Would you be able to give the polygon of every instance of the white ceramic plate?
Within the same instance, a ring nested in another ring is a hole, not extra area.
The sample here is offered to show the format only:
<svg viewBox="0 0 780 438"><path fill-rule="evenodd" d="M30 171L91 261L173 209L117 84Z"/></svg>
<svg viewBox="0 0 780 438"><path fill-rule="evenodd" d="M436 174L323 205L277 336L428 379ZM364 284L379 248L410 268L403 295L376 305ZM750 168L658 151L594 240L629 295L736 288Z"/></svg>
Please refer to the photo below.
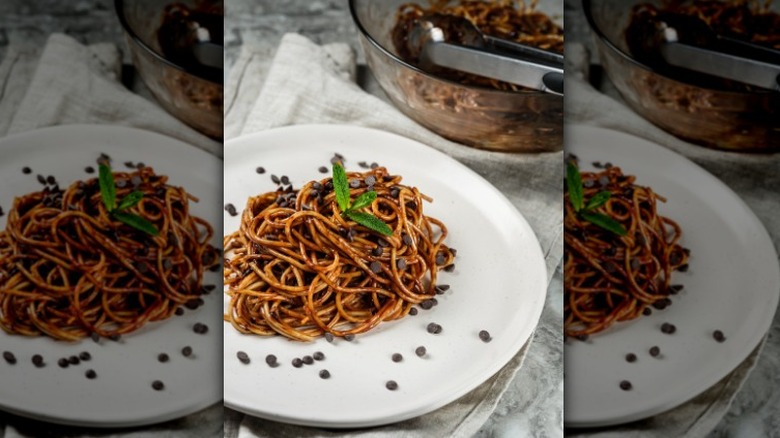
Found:
<svg viewBox="0 0 780 438"><path fill-rule="evenodd" d="M221 300L219 292L204 297L207 305L169 320L150 324L116 342L102 340L97 344L89 339L76 343L56 341L46 337L30 338L0 333L0 350L13 352L19 362L12 367L0 358L0 408L21 415L57 423L101 427L136 426L164 421L195 412L219 401L222 395L221 373ZM182 186L201 200L190 205L194 214L207 219L216 230L213 244L221 246L220 186L222 167L219 159L185 143L157 134L124 127L84 125L70 125L37 130L0 139L0 204L7 213L15 196L42 189L36 178L36 174L53 175L62 185L90 177L84 170L88 164L96 168L95 160L102 151L111 156L115 170L125 169L124 161L143 162L159 174L168 174L170 184ZM83 351L91 353L91 361L63 369L56 364L59 358L78 354ZM42 354L47 365L39 370L30 362L33 354ZM206 323L210 330L204 335L195 334L191 328L195 322ZM221 284L221 273L209 273L203 284ZM194 354L188 359L179 352L186 344L193 348ZM166 385L163 391L152 390L151 382L159 379ZM94 369L99 377L90 381L84 376L87 369ZM169 363L158 363L157 355L164 352L170 355ZM33 173L27 176L21 172L24 166L32 167ZM5 227L5 215L0 218L0 227Z"/></svg>
<svg viewBox="0 0 780 438"><path fill-rule="evenodd" d="M225 326L225 405L258 417L296 424L343 428L385 424L425 414L454 400L478 386L505 365L527 341L539 319L546 295L546 270L539 244L527 222L502 194L474 172L434 149L397 135L371 129L334 125L310 125L276 129L227 141L225 148L225 202L233 203L241 212L248 197L276 189L269 175L288 175L295 187L330 176L317 172L320 166L330 167L329 161L336 151L344 156L347 171L360 171L359 161L376 162L404 178L402 183L415 186L435 200L425 206L426 214L443 220L449 228L448 244L458 250L454 273L442 273L438 283L452 285L450 290L438 297L439 305L392 323L385 323L350 342L338 338L331 344L322 339L311 343L292 342L282 337L263 338L238 334L227 322ZM316 352L324 352L326 360L298 369L291 366L291 359ZM237 230L240 218L224 214L225 232ZM271 369L263 360L268 353L276 355L281 366ZM440 335L426 333L426 325L434 321L444 328ZM248 353L252 362L245 366L235 357L239 350ZM490 331L493 341L482 343L477 334L482 329ZM427 347L428 355L420 359L414 352L419 345ZM395 392L384 388L387 380L395 380L399 386ZM398 364L391 360L392 353L402 353L404 360ZM317 374L326 368L332 376L324 381ZM266 175L256 174L256 166L264 166Z"/></svg>
<svg viewBox="0 0 780 438"><path fill-rule="evenodd" d="M691 250L689 272L673 274L672 284L684 284L684 290L673 299L673 305L662 311L654 310L652 315L616 325L604 332L592 336L586 343L570 339L565 346L565 423L572 427L591 427L618 424L649 417L676 407L706 390L728 374L748 356L768 330L774 315L780 291L780 273L777 256L767 231L745 203L723 183L689 160L658 145L633 136L599 128L578 126L566 130L566 150L577 155L584 170L593 170L592 161L610 162L637 177L637 184L649 187L669 200L658 207L659 213L678 222L683 230L681 244ZM659 328L664 321L676 325L677 331L672 335L663 334ZM720 329L728 339L722 343L716 342L711 334ZM618 383L623 380L631 381L633 390L621 391ZM653 346L660 346L661 356L652 358L647 351ZM625 360L626 353L635 353L639 358L634 364Z"/></svg>

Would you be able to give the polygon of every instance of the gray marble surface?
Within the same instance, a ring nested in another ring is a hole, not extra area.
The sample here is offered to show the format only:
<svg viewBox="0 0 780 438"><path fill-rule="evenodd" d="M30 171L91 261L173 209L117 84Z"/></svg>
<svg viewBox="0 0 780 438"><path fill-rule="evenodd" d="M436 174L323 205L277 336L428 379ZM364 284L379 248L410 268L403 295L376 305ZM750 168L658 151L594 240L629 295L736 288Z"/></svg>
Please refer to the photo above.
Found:
<svg viewBox="0 0 780 438"><path fill-rule="evenodd" d="M753 371L734 400L730 410L708 438L755 437L775 437L780 435L780 372L780 312L777 312L762 353ZM765 156L766 160L762 161L739 160L736 154L692 148L682 153L717 177L738 194L750 207L766 227L776 248L780 247L780 161L777 154ZM581 8L581 0L565 0L567 42L582 42L591 53L595 53L593 37ZM603 93L620 100L619 94L606 75L597 75L597 79L590 81ZM591 61L598 72L598 60L595 56Z"/></svg>

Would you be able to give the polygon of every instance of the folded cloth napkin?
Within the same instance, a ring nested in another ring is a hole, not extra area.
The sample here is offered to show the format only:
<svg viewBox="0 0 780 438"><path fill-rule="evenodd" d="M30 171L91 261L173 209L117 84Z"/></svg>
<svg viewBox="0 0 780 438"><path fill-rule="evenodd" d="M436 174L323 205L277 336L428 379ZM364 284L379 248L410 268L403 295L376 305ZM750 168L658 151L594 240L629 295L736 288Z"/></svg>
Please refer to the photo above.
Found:
<svg viewBox="0 0 780 438"><path fill-rule="evenodd" d="M219 156L222 152L222 144L195 131L168 113L157 104L127 90L120 82L121 58L119 49L114 44L104 43L85 46L68 36L61 34L51 34L31 76L28 63L19 61L25 59L24 55L11 48L0 66L0 90L8 90L9 94L0 99L0 134L11 134L48 126L67 124L108 124L128 126L156 132L176 138Z"/></svg>
<svg viewBox="0 0 780 438"><path fill-rule="evenodd" d="M566 96L565 119L567 124L586 124L626 132L670 148L697 162L722 179L741 195L763 222L775 240L780 239L780 220L776 217L777 206L768 206L769 201L764 195L776 190L778 180L777 171L780 166L780 156L735 153L708 149L685 142L665 132L636 114L622 102L606 95L589 84L585 73L590 62L590 55L581 43L568 43L566 49L567 92ZM587 430L567 430L567 436L601 438L622 437L637 438L686 436L691 437L703 437L715 429L728 411L733 401L755 367L760 370L759 375L770 373L776 359L764 359L780 357L780 344L765 337L748 358L730 374L705 392L688 402L670 411L642 421L611 428ZM766 191L756 190L757 181L766 184ZM780 320L776 316L773 330L780 328ZM775 410L780 397L775 390L774 405ZM760 356L765 347L767 352Z"/></svg>
<svg viewBox="0 0 780 438"><path fill-rule="evenodd" d="M511 154L481 151L448 141L417 124L377 97L364 92L355 82L356 63L354 52L345 44L317 45L299 34L286 34L269 66L264 49L245 46L231 70L226 87L226 139L285 125L313 123L349 124L380 129L412 138L454 157L482 175L506 195L530 223L542 245L550 279L562 259L562 153L528 154ZM513 388L511 405L527 407L522 415L508 418L490 432L506 432L507 436L559 436L562 432L562 323L562 297L558 275L548 296L544 314L534 336L500 372L466 396L436 411L421 417L382 427L363 430L333 431L287 425L255 418L228 409L225 418L225 437L360 437L428 437L473 436L491 415L508 387Z"/></svg>
<svg viewBox="0 0 780 438"><path fill-rule="evenodd" d="M114 45L105 43L84 46L70 37L60 34L52 34L41 53L27 49L9 48L0 66L0 136L53 125L80 123L124 125L153 131L173 137L197 146L221 157L223 145L196 132L167 113L157 104L127 90L119 81L121 66L120 50ZM55 426L6 414L0 412L0 438L55 437L120 437L124 438L167 437L222 437L222 407L221 403L181 419L146 428L110 430Z"/></svg>

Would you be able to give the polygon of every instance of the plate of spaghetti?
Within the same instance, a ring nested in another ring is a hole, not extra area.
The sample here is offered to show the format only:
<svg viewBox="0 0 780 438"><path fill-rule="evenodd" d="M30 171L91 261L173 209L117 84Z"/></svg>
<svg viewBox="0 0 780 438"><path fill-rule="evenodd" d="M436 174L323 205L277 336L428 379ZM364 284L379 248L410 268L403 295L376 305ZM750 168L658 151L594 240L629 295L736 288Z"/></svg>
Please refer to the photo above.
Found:
<svg viewBox="0 0 780 438"><path fill-rule="evenodd" d="M296 424L340 428L386 424L429 413L472 390L502 368L530 338L540 316L546 293L547 275L539 243L525 219L498 190L460 163L417 142L387 132L348 126L308 125L275 129L226 142L224 311L225 353L225 406L259 417Z"/></svg>
<svg viewBox="0 0 780 438"><path fill-rule="evenodd" d="M95 427L118 427L150 424L190 414L221 400L221 384L213 375L220 369L221 330L218 294L211 294L220 282L218 269L221 262L220 229L218 180L221 174L221 160L184 143L158 134L124 127L85 125L66 125L17 134L0 140L0 276L0 378L4 383L0 393L0 409L20 415L57 423Z"/></svg>
<svg viewBox="0 0 780 438"><path fill-rule="evenodd" d="M567 131L569 157L565 194L564 323L565 335L565 424L570 427L592 427L614 425L651 417L679 406L714 385L746 359L763 338L771 324L780 295L780 266L770 236L750 208L727 186L688 159L651 142L622 133L594 127L574 126Z"/></svg>

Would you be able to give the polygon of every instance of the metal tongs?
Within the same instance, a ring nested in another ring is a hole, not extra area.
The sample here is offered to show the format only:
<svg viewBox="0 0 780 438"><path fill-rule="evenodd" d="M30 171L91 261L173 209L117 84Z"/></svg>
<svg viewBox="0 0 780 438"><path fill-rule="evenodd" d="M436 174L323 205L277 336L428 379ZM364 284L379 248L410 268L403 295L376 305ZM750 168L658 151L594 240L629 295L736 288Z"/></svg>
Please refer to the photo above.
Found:
<svg viewBox="0 0 780 438"><path fill-rule="evenodd" d="M431 14L421 18L411 30L407 41L409 51L418 58L422 69L428 71L437 66L457 70L559 95L563 95L564 76L563 71L563 56L558 54L506 40L485 35L468 20L459 17L437 14ZM456 36L461 44L447 42L447 36Z"/></svg>
<svg viewBox="0 0 780 438"><path fill-rule="evenodd" d="M704 26L696 26L695 35L687 35L669 22L661 20L656 25L659 32L660 42L659 52L664 61L671 65L771 90L780 91L780 51L775 50L716 34Z"/></svg>

